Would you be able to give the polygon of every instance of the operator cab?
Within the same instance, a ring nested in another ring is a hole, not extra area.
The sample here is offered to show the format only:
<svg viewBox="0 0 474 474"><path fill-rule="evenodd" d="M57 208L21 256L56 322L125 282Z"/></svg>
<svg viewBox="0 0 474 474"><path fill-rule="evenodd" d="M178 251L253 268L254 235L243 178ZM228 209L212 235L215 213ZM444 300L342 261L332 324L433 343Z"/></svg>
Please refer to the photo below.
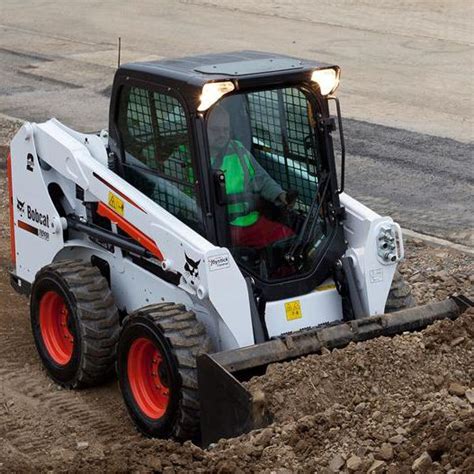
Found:
<svg viewBox="0 0 474 474"><path fill-rule="evenodd" d="M329 116L328 101L339 80L339 67L278 55L253 52L242 52L127 65L120 67L115 77L110 116L110 148L116 157L115 169L131 184L190 227L216 245L229 248L245 276L249 276L268 301L310 292L333 273L335 264L345 250L343 230L340 224L343 213L340 205L331 133L335 123Z"/></svg>

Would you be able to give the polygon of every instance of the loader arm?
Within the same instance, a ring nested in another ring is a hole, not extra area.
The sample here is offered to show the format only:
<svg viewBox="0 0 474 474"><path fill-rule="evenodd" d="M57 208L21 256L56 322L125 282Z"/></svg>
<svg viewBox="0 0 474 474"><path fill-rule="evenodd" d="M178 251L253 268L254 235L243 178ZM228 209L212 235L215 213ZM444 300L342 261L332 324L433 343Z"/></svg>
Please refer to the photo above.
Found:
<svg viewBox="0 0 474 474"><path fill-rule="evenodd" d="M60 215L61 207L66 207L70 216L83 223L87 222L86 202L97 206L97 212L111 222L113 230L117 227L136 243L149 251L153 260L164 271L178 277L178 287L192 299L214 309L220 319L218 331L222 335L218 347L229 349L254 344L249 297L246 282L229 251L215 246L136 189L107 167L107 152L101 138L72 131L53 119L41 124L25 123L14 138L11 145L12 198L14 203L25 203L23 212L19 204L14 206L14 236L17 246L16 277L21 281L32 283L37 272L44 266L53 262L63 247L81 245L80 240L70 238L78 230L67 229L66 215ZM50 191L53 187L60 187L66 205L59 207ZM199 264L191 279L186 269L186 256ZM27 158L32 165L32 171L26 171ZM122 252L115 252L113 258L122 259ZM150 301L159 301L159 295L152 295ZM138 309L127 305L127 311ZM63 239L68 233L70 241ZM88 240L86 246L94 245Z"/></svg>

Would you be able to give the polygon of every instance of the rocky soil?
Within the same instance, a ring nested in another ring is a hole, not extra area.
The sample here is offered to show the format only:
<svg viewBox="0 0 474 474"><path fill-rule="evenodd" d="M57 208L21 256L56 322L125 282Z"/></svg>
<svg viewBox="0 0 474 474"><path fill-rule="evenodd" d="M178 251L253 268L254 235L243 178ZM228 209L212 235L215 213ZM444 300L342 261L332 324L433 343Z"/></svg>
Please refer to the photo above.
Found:
<svg viewBox="0 0 474 474"><path fill-rule="evenodd" d="M27 300L15 294L9 285L7 272L9 251L6 198L0 198L0 357L0 472L55 471L81 472L126 471L149 472L257 472L285 474L292 472L375 472L474 473L474 311L467 312L455 321L441 321L421 332L377 339L289 362L269 366L265 374L248 382L250 390L263 392L274 421L270 426L231 440L222 440L205 451L189 442L182 444L167 440L146 440L136 433L127 417L115 381L92 390L74 391L59 390L44 374L36 354L29 326ZM473 294L474 257L445 248L428 246L421 241L408 240L407 257L400 270L411 285L418 304L443 299L454 293ZM0 152L0 195L6 197L4 158Z"/></svg>
<svg viewBox="0 0 474 474"><path fill-rule="evenodd" d="M252 380L249 384L253 390L263 390L276 421L268 427L230 440L222 440L205 451L189 442L182 444L161 440L134 440L127 444L119 443L106 446L101 439L89 439L83 445L69 442L69 447L59 450L51 445L50 456L24 458L16 456L6 460L3 467L98 472L104 470L178 472L264 472L268 473L311 472L325 473L340 472L384 472L467 473L474 472L474 389L473 384L474 314L472 310L454 322L448 321L439 322L421 332L374 340L292 362L270 366L264 376Z"/></svg>
<svg viewBox="0 0 474 474"><path fill-rule="evenodd" d="M419 240L413 239L408 241L408 249L405 260L400 267L401 272L412 288L412 292L418 304L425 304L431 301L444 299L450 295L457 294L474 295L474 258L461 253L452 251L439 247L430 247Z"/></svg>

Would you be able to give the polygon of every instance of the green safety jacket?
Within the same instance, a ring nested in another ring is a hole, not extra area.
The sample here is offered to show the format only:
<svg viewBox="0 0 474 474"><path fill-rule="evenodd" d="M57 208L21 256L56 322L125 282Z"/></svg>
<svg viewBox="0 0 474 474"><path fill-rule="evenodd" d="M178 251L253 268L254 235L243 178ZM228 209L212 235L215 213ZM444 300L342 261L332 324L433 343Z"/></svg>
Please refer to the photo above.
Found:
<svg viewBox="0 0 474 474"><path fill-rule="evenodd" d="M225 149L217 156L211 156L211 164L213 168L221 170L225 176L225 188L228 201L227 210L231 226L246 227L256 224L261 214L257 209L258 197L262 197L271 202L275 201L283 191L280 185L274 181L247 150L240 141L230 140ZM178 150L181 163L187 162L185 169L181 169L181 176L173 176L179 179L182 179L192 184L196 181L190 159L189 148L185 145L181 145ZM175 164L172 169L179 169Z"/></svg>
<svg viewBox="0 0 474 474"><path fill-rule="evenodd" d="M230 220L230 224L239 227L247 227L256 223L260 215L253 204L249 193L252 193L252 182L255 178L255 167L253 166L248 153L240 142L231 141L225 150L225 154L219 161L219 158L211 157L211 162L214 168L220 169L224 174L226 179L225 184L227 197L230 201L227 206L227 211Z"/></svg>

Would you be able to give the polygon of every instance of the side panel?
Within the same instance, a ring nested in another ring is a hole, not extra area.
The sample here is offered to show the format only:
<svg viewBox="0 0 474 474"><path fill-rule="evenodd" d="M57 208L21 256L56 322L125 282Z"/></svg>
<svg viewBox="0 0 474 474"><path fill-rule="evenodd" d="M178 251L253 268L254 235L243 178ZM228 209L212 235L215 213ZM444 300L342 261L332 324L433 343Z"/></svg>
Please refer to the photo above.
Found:
<svg viewBox="0 0 474 474"><path fill-rule="evenodd" d="M33 127L28 123L23 125L12 141L11 148L11 172L13 195L13 229L15 240L16 264L16 275L32 284L37 272L43 267L53 261L55 255L64 246L60 217L50 198L38 157L33 136Z"/></svg>

